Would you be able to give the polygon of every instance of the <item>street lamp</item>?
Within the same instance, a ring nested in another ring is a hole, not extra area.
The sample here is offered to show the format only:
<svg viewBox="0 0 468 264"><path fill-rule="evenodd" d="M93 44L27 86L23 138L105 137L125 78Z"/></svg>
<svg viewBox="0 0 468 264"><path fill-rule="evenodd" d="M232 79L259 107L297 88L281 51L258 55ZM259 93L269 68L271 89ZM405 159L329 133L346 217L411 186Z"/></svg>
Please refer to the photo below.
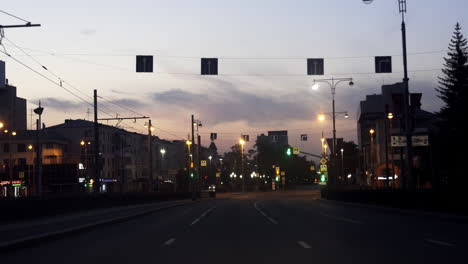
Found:
<svg viewBox="0 0 468 264"><path fill-rule="evenodd" d="M239 143L241 146L241 173L240 177L242 180L242 175L244 171L244 147L245 143L246 143L244 139L240 139L239 142ZM245 183L243 179L242 181L242 190L244 193L245 189Z"/></svg>
<svg viewBox="0 0 468 264"><path fill-rule="evenodd" d="M370 164L371 178L373 175L373 171L374 173L373 166L373 148L374 138L375 130L371 128L369 131L370 135Z"/></svg>
<svg viewBox="0 0 468 264"><path fill-rule="evenodd" d="M349 86L354 86L354 83L352 78L332 78L330 79L321 79L313 80L314 84L312 87L316 87L317 82L318 83L326 83L330 86L331 90L332 98L332 110L333 126L332 159L334 167L334 177L331 177L332 181L331 183L334 184L336 180L337 179L333 179L336 177L336 144L337 146L336 139L336 121L335 102L335 98L336 88L340 83L344 82L348 82ZM318 88L312 88L315 90Z"/></svg>
<svg viewBox="0 0 468 264"><path fill-rule="evenodd" d="M1 130L4 126L4 123L2 122L0 122L0 128Z"/></svg>
<svg viewBox="0 0 468 264"><path fill-rule="evenodd" d="M408 184L408 187L413 188L414 184L414 180L412 176L413 161L412 144L412 131L410 117L410 103L409 96L410 98L409 85L408 67L407 58L407 49L406 30L405 15L407 11L407 0L398 0L399 6L399 12L402 17L401 27L402 37L402 44L403 62L404 76L403 80L404 86L403 105L404 107L403 116L405 125L406 139L406 167L407 169L406 174L402 174L407 177L405 177ZM368 4L372 3L372 0L363 0L364 3Z"/></svg>

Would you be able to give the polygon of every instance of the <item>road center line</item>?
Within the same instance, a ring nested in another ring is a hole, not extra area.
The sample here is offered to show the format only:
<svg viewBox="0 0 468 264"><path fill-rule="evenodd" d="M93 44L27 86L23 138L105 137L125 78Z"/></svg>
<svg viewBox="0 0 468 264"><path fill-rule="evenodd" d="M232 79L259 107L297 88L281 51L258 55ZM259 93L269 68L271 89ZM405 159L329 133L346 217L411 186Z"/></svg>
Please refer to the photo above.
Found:
<svg viewBox="0 0 468 264"><path fill-rule="evenodd" d="M277 225L278 224L279 224L276 220L270 217L258 207L257 202L258 204L258 201L254 203L254 208L262 215L266 218L272 223Z"/></svg>
<svg viewBox="0 0 468 264"><path fill-rule="evenodd" d="M364 224L364 222L356 220L343 217L339 217L330 215L324 213L320 213L320 215L337 220L343 221L355 224L360 224L360 225Z"/></svg>
<svg viewBox="0 0 468 264"><path fill-rule="evenodd" d="M298 241L297 243L301 246L306 249L308 249L312 248L310 245L303 241Z"/></svg>
<svg viewBox="0 0 468 264"><path fill-rule="evenodd" d="M453 244L437 240L431 239L424 239L428 242L439 245L451 247L456 246Z"/></svg>
<svg viewBox="0 0 468 264"><path fill-rule="evenodd" d="M200 216L193 221L191 222L190 226L192 226L196 224L197 223L209 213L215 209L217 207L215 206L212 207L206 211Z"/></svg>
<svg viewBox="0 0 468 264"><path fill-rule="evenodd" d="M176 239L174 238L172 238L168 240L164 243L164 246L168 246L175 242Z"/></svg>

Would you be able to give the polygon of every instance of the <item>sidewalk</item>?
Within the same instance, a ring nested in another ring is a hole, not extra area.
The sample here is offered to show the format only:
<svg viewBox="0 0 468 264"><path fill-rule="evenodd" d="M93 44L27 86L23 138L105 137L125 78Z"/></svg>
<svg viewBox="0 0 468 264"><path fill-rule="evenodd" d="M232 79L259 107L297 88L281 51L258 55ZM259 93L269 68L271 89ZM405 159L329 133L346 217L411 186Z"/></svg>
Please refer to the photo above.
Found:
<svg viewBox="0 0 468 264"><path fill-rule="evenodd" d="M101 225L114 223L124 221L131 218L140 216L162 210L179 206L190 204L192 202L185 200L161 202L156 203L121 207L117 207L106 209L98 209L89 211L49 217L15 223L0 225L0 251L9 250L60 237L66 235L91 229Z"/></svg>

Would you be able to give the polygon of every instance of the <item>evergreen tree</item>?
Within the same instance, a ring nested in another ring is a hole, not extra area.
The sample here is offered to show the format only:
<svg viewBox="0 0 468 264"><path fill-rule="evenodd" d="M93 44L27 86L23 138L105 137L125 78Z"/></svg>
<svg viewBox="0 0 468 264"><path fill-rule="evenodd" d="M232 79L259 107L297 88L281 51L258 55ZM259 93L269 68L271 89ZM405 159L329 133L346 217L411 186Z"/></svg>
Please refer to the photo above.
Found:
<svg viewBox="0 0 468 264"><path fill-rule="evenodd" d="M449 47L448 55L445 59L444 69L442 69L443 76L439 78L439 86L436 90L445 104L438 114L440 121L439 123L440 133L435 142L437 143L435 147L438 148L439 162L443 163L443 170L445 175L439 175L440 179L444 182L448 179L448 184L453 188L463 190L468 187L468 180L466 164L467 152L468 145L467 142L468 131L466 123L468 116L468 53L467 40L461 32L461 26L457 23L454 34L450 42Z"/></svg>
<svg viewBox="0 0 468 264"><path fill-rule="evenodd" d="M450 43L449 48L448 57L444 58L445 62L443 71L443 77L439 77L439 86L437 89L440 98L444 101L445 105L438 114L448 128L453 132L462 132L459 130L465 130L463 123L463 120L467 118L468 100L468 53L467 40L461 32L461 27L458 22L455 27L455 31Z"/></svg>

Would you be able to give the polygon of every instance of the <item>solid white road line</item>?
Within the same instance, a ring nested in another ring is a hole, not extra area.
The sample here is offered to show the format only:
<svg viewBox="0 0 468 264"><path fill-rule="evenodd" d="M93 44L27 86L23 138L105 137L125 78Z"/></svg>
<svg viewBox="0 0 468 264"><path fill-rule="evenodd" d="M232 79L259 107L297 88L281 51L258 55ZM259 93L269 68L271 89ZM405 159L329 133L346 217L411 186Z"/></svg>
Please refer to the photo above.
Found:
<svg viewBox="0 0 468 264"><path fill-rule="evenodd" d="M360 224L360 225L364 224L364 222L348 218L335 216L329 215L324 213L320 213L320 215L337 220L343 221L355 224Z"/></svg>
<svg viewBox="0 0 468 264"><path fill-rule="evenodd" d="M206 211L200 216L193 221L191 222L190 226L192 226L199 222L199 221L209 213L217 207L215 206L212 207Z"/></svg>
<svg viewBox="0 0 468 264"><path fill-rule="evenodd" d="M297 243L301 246L306 249L308 249L312 248L310 245L303 241L298 241Z"/></svg>
<svg viewBox="0 0 468 264"><path fill-rule="evenodd" d="M437 240L431 239L424 239L428 242L439 245L451 247L456 246L453 244Z"/></svg>
<svg viewBox="0 0 468 264"><path fill-rule="evenodd" d="M175 242L176 239L174 238L172 238L168 240L164 243L164 246L168 246Z"/></svg>
<svg viewBox="0 0 468 264"><path fill-rule="evenodd" d="M278 224L279 224L276 220L270 217L258 207L257 202L258 204L258 201L254 203L254 208L262 215L266 218L272 223L277 225Z"/></svg>

